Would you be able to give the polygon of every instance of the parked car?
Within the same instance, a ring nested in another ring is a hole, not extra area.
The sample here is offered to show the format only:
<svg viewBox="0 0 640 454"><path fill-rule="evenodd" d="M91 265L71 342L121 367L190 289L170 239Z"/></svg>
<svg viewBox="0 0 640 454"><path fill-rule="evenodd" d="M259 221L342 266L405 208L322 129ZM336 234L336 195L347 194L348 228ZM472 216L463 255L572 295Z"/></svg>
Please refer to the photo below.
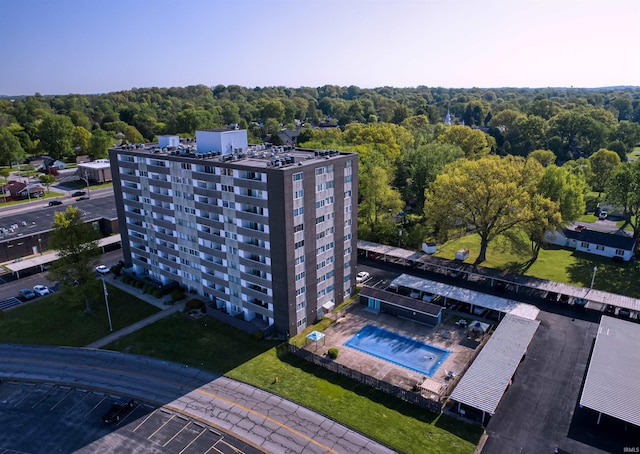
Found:
<svg viewBox="0 0 640 454"><path fill-rule="evenodd" d="M618 316L621 318L627 318L625 319L631 318L631 313L629 309L621 308L618 311Z"/></svg>
<svg viewBox="0 0 640 454"><path fill-rule="evenodd" d="M129 410L133 408L135 401L132 399L121 398L112 404L108 411L103 415L102 419L104 423L109 424L120 421L129 411Z"/></svg>
<svg viewBox="0 0 640 454"><path fill-rule="evenodd" d="M356 283L361 283L365 281L370 277L370 273L364 271L360 271L362 272L357 273L356 279Z"/></svg>
<svg viewBox="0 0 640 454"><path fill-rule="evenodd" d="M58 200L52 200L54 201L49 201L48 206L57 206L62 205L62 202Z"/></svg>
<svg viewBox="0 0 640 454"><path fill-rule="evenodd" d="M422 297L422 301L427 302L432 302L435 296L436 295L434 295L430 293L424 293Z"/></svg>
<svg viewBox="0 0 640 454"><path fill-rule="evenodd" d="M574 300L574 304L579 307L585 307L588 301L584 298L577 298Z"/></svg>
<svg viewBox="0 0 640 454"><path fill-rule="evenodd" d="M36 297L36 294L31 290L27 288L24 288L20 290L18 294L18 298L22 300L28 300L32 299Z"/></svg>
<svg viewBox="0 0 640 454"><path fill-rule="evenodd" d="M103 275L109 274L110 270L110 268L104 265L97 265L95 269L96 272Z"/></svg>
<svg viewBox="0 0 640 454"><path fill-rule="evenodd" d="M604 310L604 313L607 315L614 315L615 313L615 306L610 304L607 304Z"/></svg>
<svg viewBox="0 0 640 454"><path fill-rule="evenodd" d="M558 294L554 292L548 292L546 296L546 300L550 302L557 302L558 300Z"/></svg>
<svg viewBox="0 0 640 454"><path fill-rule="evenodd" d="M600 220L604 220L607 219L608 215L609 214L605 211L601 211L598 216Z"/></svg>
<svg viewBox="0 0 640 454"><path fill-rule="evenodd" d="M82 196L76 199L78 201L88 200L91 199L87 196Z"/></svg>
<svg viewBox="0 0 640 454"><path fill-rule="evenodd" d="M559 302L563 304L568 304L571 302L571 298L570 296L565 294L561 294L559 298Z"/></svg>
<svg viewBox="0 0 640 454"><path fill-rule="evenodd" d="M76 191L71 194L71 197L78 197L86 195L86 192L84 191Z"/></svg>
<svg viewBox="0 0 640 454"><path fill-rule="evenodd" d="M33 292L38 296L42 296L47 295L51 293L48 287L41 285L37 285L33 287Z"/></svg>

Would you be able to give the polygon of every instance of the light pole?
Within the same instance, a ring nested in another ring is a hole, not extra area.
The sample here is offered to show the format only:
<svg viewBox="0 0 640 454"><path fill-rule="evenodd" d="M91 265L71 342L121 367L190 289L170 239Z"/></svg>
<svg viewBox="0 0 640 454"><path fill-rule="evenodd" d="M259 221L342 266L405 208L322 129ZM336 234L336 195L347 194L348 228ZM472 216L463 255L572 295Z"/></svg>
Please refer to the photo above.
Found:
<svg viewBox="0 0 640 454"><path fill-rule="evenodd" d="M104 277L103 275L102 279L106 308L108 317L110 332L112 332L113 331L111 318L110 313L110 311L108 301L108 292L105 281Z"/></svg>
<svg viewBox="0 0 640 454"><path fill-rule="evenodd" d="M591 284L590 289L593 289L593 287L597 270L598 269L597 266L594 266L593 270L593 274Z"/></svg>
<svg viewBox="0 0 640 454"><path fill-rule="evenodd" d="M90 199L89 186L88 174L86 170L84 173L85 176L84 179L86 183L87 187L87 195Z"/></svg>

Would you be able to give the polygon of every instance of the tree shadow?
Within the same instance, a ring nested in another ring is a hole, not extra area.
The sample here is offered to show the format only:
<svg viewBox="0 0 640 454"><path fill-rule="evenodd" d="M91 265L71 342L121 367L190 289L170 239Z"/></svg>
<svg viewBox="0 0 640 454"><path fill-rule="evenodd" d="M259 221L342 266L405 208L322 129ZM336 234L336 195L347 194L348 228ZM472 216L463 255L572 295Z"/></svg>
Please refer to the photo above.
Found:
<svg viewBox="0 0 640 454"><path fill-rule="evenodd" d="M594 283L593 288L613 293L636 297L640 297L640 283L637 277L640 268L636 262L617 262L607 258L599 257L579 252L572 254L577 260L567 268L567 272L570 278L571 282L582 285L586 287L590 287L593 278ZM594 272L594 267L598 270Z"/></svg>

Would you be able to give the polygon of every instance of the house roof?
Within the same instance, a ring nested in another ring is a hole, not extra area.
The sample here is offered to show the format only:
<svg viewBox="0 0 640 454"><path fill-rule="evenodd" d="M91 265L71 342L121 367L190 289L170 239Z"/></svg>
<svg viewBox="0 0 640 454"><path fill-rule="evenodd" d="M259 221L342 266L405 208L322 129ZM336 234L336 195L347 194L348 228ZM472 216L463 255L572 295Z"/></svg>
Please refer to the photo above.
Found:
<svg viewBox="0 0 640 454"><path fill-rule="evenodd" d="M570 229L568 228L564 230L565 237L578 241L610 247L618 249L633 250L635 243L635 239L622 231L619 230L615 233L601 232L584 228L580 229Z"/></svg>
<svg viewBox="0 0 640 454"><path fill-rule="evenodd" d="M640 382L637 378L640 374L640 363L636 360L640 346L640 326L634 323L602 315L600 324L580 401L580 405L633 424L640 426Z"/></svg>

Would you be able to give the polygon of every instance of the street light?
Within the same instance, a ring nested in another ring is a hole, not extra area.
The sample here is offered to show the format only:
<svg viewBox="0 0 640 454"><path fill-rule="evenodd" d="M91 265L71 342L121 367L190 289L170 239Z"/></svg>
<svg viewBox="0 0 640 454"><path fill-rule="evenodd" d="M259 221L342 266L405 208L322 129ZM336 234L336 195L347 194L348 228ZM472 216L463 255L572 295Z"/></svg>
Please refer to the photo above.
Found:
<svg viewBox="0 0 640 454"><path fill-rule="evenodd" d="M102 279L104 294L105 302L108 318L110 332L114 331L113 330L110 312L108 300L108 292L104 277L103 275Z"/></svg>
<svg viewBox="0 0 640 454"><path fill-rule="evenodd" d="M593 274L591 284L590 289L593 289L593 287L597 270L598 269L597 266L594 266L593 270Z"/></svg>
<svg viewBox="0 0 640 454"><path fill-rule="evenodd" d="M85 180L87 187L87 195L90 199L89 187L89 184L88 175L87 171L84 172L85 177L83 179Z"/></svg>

